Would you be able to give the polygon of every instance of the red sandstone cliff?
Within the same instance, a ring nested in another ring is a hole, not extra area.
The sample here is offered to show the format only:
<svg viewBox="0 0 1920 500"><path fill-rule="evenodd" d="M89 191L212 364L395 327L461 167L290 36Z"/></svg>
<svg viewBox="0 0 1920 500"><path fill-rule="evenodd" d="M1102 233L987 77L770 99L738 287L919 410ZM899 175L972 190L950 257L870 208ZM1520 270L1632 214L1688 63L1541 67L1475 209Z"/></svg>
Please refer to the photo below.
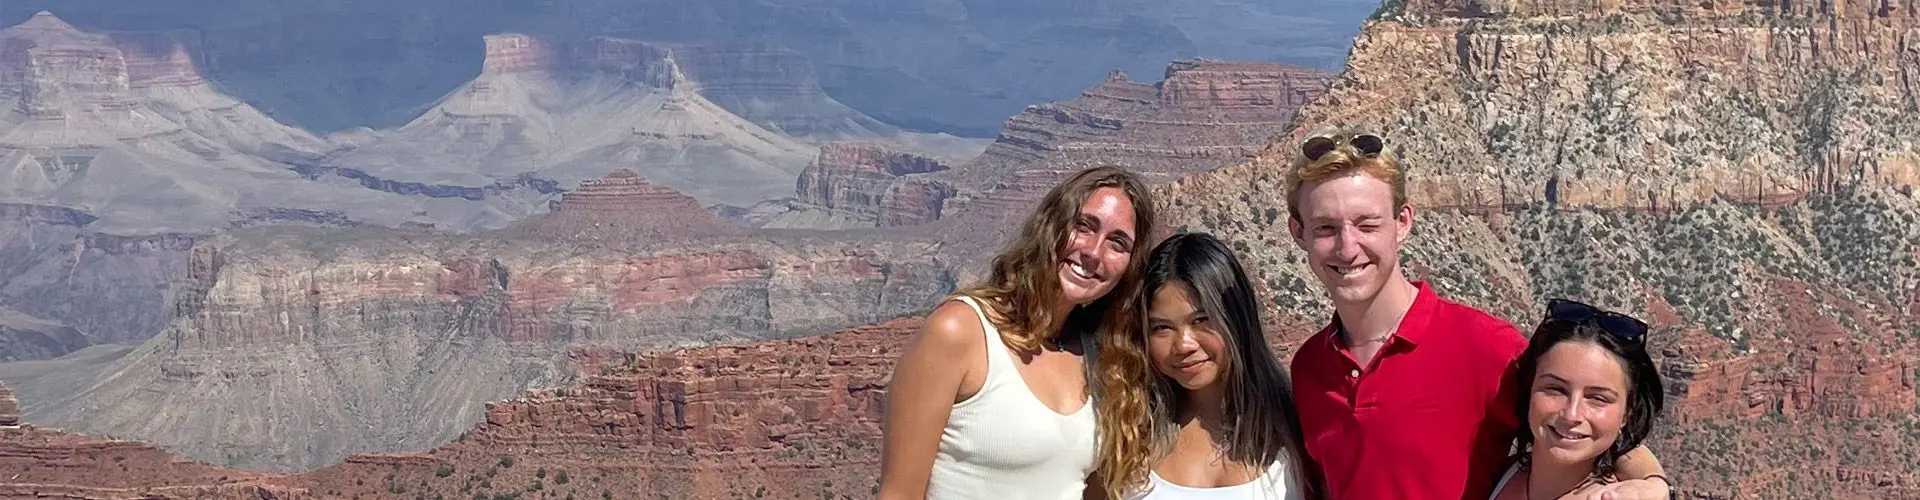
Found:
<svg viewBox="0 0 1920 500"><path fill-rule="evenodd" d="M97 439L45 429L0 430L0 496L60 494L72 498L115 498L136 492L175 498L330 498L361 496L454 496L535 493L589 497L778 498L869 497L878 465L878 444L886 381L899 348L920 323L911 318L806 338L737 346L715 346L646 354L594 348L572 350L567 357L583 375L576 383L486 405L485 418L452 442L429 452L356 455L339 464L291 477L221 469L186 460L135 442Z"/></svg>
<svg viewBox="0 0 1920 500"><path fill-rule="evenodd" d="M944 198L951 195L951 189L936 181L895 182L904 176L942 171L950 168L939 160L918 154L898 151L883 145L868 143L829 143L821 147L820 153L795 182L799 201L875 225L895 225L909 221L929 221L937 218Z"/></svg>
<svg viewBox="0 0 1920 500"><path fill-rule="evenodd" d="M740 234L743 230L722 220L701 206L695 199L668 188L651 183L630 169L621 169L602 178L585 180L577 189L564 193L561 199L552 203L551 213L519 226L528 234L575 240L625 239L641 241L696 238Z"/></svg>

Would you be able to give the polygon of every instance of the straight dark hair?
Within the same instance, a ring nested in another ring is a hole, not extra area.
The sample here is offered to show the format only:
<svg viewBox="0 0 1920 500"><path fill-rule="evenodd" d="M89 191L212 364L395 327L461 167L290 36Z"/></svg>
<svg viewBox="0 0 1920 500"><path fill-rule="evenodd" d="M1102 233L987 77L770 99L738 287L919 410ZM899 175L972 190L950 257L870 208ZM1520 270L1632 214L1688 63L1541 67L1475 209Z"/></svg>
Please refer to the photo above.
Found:
<svg viewBox="0 0 1920 500"><path fill-rule="evenodd" d="M1221 363L1224 398L1226 456L1237 462L1262 468L1284 457L1307 499L1323 499L1326 492L1319 469L1304 449L1304 438L1289 376L1270 348L1263 331L1255 289L1230 247L1208 233L1183 233L1172 236L1157 246L1148 258L1141 310L1146 311L1156 291L1167 286L1183 286L1222 337L1228 352L1226 363ZM1154 372L1149 378L1149 407L1153 426L1156 458L1171 443L1178 411L1189 393L1164 375ZM1144 332L1135 340L1144 345Z"/></svg>
<svg viewBox="0 0 1920 500"><path fill-rule="evenodd" d="M1521 425L1515 436L1518 459L1523 462L1530 461L1533 440L1529 418L1532 388L1540 359L1555 346L1569 342L1588 342L1599 346L1612 354L1622 365L1629 385L1623 426L1613 445L1595 459L1594 477L1609 481L1613 480L1614 466L1619 458L1636 448L1649 436L1664 405L1664 386L1656 366L1646 348L1644 337L1630 339L1607 331L1602 325L1592 322L1574 322L1549 318L1539 325L1518 361L1514 382L1520 389L1514 407Z"/></svg>

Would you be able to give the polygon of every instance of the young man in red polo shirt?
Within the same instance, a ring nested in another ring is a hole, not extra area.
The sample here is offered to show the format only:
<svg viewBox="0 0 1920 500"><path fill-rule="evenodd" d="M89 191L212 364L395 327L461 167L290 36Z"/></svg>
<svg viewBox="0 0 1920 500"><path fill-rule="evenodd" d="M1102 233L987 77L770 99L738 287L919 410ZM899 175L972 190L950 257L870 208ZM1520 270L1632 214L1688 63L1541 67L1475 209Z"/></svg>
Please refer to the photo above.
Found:
<svg viewBox="0 0 1920 500"><path fill-rule="evenodd" d="M1299 346L1290 366L1308 451L1325 472L1331 498L1338 500L1412 499L1487 500L1503 468L1519 423L1514 407L1520 390L1509 378L1515 361L1527 345L1524 336L1506 321L1438 296L1425 282L1409 282L1400 269L1398 251L1413 224L1413 212L1405 194L1405 176L1379 136L1349 129L1318 132L1305 141L1288 174L1289 232L1307 255L1308 266L1330 294L1337 313L1329 325ZM1665 499L1669 491L1657 460L1642 447L1619 460L1618 481L1594 498ZM1537 492L1552 499L1560 492Z"/></svg>

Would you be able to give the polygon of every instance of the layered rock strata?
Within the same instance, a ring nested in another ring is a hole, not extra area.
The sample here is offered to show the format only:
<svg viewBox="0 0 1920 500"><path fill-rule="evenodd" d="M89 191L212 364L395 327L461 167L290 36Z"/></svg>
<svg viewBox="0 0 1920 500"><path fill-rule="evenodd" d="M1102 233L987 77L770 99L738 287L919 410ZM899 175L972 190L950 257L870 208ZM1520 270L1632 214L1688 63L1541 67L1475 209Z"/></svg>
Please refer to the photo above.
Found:
<svg viewBox="0 0 1920 500"><path fill-rule="evenodd" d="M726 226L688 199L623 171L570 192L552 212L508 229L473 237L376 229L248 228L209 239L193 248L171 306L174 320L163 333L100 370L38 376L29 419L93 433L130 436L219 465L289 470L317 467L355 453L429 448L450 439L481 417L479 403L561 383L576 375L564 358L567 346L595 345L637 350L799 336L918 311L953 289L954 277L930 244L873 234L750 233ZM256 429L236 436L229 428Z"/></svg>
<svg viewBox="0 0 1920 500"><path fill-rule="evenodd" d="M20 424L20 410L18 401L13 392L6 387L4 383L0 383L0 426L16 426Z"/></svg>
<svg viewBox="0 0 1920 500"><path fill-rule="evenodd" d="M1103 81L1069 101L1036 105L1007 120L997 139L980 155L949 168L908 167L891 179L867 173L873 169L835 167L849 156L826 150L799 182L797 194L803 204L832 211L857 210L835 224L848 225L912 226L974 212L969 230L936 230L947 234L966 235L968 245L997 243L995 237L975 238L1004 218L1017 217L1046 190L1025 189L1028 182L1063 178L1067 173L1097 165L1117 165L1136 171L1155 183L1250 159L1286 129L1298 108L1323 93L1331 77L1313 70L1276 63L1180 60L1168 64L1162 82L1151 84L1132 81L1122 71L1111 71ZM860 188L856 195L821 192L842 187ZM906 165L924 165L923 160L902 159ZM1015 191L993 192L1010 187Z"/></svg>
<svg viewBox="0 0 1920 500"><path fill-rule="evenodd" d="M821 93L809 63L799 54L764 45L725 46L671 44L607 37L568 41L510 33L486 36L480 76L436 102L433 107L400 128L359 139L308 168L315 171L344 172L393 182L464 186L493 186L531 174L564 186L605 175L607 164L629 165L651 181L689 194L703 203L746 206L785 195L816 149L809 142L842 139L885 141L959 154L978 152L977 141L907 133L849 109Z"/></svg>
<svg viewBox="0 0 1920 500"><path fill-rule="evenodd" d="M821 147L820 153L795 182L799 202L863 222L867 226L896 224L901 221L937 219L944 198L951 195L952 189L937 181L894 182L904 176L945 170L950 167L936 158L895 150L884 145L868 143L831 143Z"/></svg>

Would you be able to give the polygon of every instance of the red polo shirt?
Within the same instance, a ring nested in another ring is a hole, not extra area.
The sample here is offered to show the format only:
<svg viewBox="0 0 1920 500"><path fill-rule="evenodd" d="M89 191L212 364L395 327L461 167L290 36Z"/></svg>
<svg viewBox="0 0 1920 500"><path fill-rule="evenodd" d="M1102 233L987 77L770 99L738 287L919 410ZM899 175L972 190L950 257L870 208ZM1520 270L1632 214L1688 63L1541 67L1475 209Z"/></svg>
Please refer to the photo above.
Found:
<svg viewBox="0 0 1920 500"><path fill-rule="evenodd" d="M1527 341L1511 324L1481 311L1438 297L1425 282L1415 282L1418 294L1395 334L1364 369L1335 337L1339 318L1303 343L1292 359L1291 372L1308 452L1323 468L1332 500L1410 499L1485 500L1490 495L1519 424L1513 413L1514 385L1507 380Z"/></svg>

